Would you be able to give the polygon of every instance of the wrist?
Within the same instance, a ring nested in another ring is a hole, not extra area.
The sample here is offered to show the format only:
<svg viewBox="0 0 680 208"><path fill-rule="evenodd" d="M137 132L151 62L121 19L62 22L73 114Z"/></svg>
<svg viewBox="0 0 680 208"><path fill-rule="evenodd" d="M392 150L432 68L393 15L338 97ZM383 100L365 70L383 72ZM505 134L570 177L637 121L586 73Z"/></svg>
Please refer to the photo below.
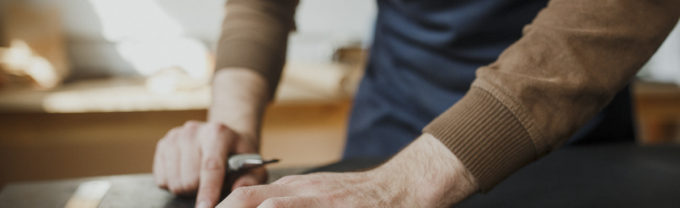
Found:
<svg viewBox="0 0 680 208"><path fill-rule="evenodd" d="M213 79L212 102L211 106L208 112L208 121L221 123L229 127L241 137L256 147L259 147L259 139L261 120L266 106L269 100L265 78L252 70L236 68L230 69L222 69L216 71Z"/></svg>
<svg viewBox="0 0 680 208"><path fill-rule="evenodd" d="M440 141L429 134L423 134L417 139L398 154L383 165L375 169L378 179L384 181L385 185L390 187L392 196L401 197L406 193L411 200L405 201L406 204L418 207L446 207L461 201L478 190L478 187L475 179L467 170L454 154L449 150Z"/></svg>

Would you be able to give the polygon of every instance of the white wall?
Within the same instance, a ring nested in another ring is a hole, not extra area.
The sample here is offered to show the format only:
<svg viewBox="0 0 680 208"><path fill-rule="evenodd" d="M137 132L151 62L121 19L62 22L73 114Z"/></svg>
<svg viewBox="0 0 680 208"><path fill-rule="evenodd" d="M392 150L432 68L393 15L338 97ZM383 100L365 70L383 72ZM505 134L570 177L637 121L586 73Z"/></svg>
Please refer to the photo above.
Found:
<svg viewBox="0 0 680 208"><path fill-rule="evenodd" d="M643 68L639 75L645 79L657 81L674 83L680 86L680 21L655 54Z"/></svg>

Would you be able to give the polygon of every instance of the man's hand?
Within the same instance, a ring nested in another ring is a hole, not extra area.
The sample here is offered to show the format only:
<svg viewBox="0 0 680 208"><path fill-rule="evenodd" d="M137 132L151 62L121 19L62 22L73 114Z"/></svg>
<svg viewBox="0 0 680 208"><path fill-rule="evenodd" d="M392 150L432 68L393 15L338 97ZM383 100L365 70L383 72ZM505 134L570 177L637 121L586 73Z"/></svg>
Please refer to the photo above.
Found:
<svg viewBox="0 0 680 208"><path fill-rule="evenodd" d="M477 185L475 180L455 156L440 142L429 134L425 134L385 164L375 169L363 172L341 173L322 173L306 175L285 177L269 185L254 186L237 188L222 202L217 206L222 208L271 207L445 207L457 203L477 190Z"/></svg>
<svg viewBox="0 0 680 208"><path fill-rule="evenodd" d="M269 208L278 207L389 207L394 207L403 204L408 204L400 200L405 200L408 198L397 198L391 197L403 191L389 188L391 184L387 184L378 177L369 176L369 172L359 172L355 173L324 173L296 176L287 176L269 185L252 186L235 189L218 207L225 208L265 207Z"/></svg>
<svg viewBox="0 0 680 208"><path fill-rule="evenodd" d="M240 68L230 68L217 71L214 76L212 104L208 114L208 123L189 121L184 126L175 128L159 141L156 150L153 168L155 178L159 186L166 188L176 194L187 195L197 193L197 207L212 207L218 202L223 183L225 179L226 162L228 154L245 153L256 153L259 148L259 128L263 111L270 97L265 79L252 70ZM266 172L263 167L249 171L250 175L239 177L230 188L260 184L266 180Z"/></svg>
<svg viewBox="0 0 680 208"><path fill-rule="evenodd" d="M197 207L213 207L219 199L225 177L227 156L232 153L254 153L256 149L253 144L224 125L216 122L208 123L189 121L183 126L174 128L163 138L157 144L153 167L154 178L159 186L179 195L186 195L197 194ZM262 168L251 171L246 175L240 177L236 180L231 188L260 184L266 181L266 171Z"/></svg>

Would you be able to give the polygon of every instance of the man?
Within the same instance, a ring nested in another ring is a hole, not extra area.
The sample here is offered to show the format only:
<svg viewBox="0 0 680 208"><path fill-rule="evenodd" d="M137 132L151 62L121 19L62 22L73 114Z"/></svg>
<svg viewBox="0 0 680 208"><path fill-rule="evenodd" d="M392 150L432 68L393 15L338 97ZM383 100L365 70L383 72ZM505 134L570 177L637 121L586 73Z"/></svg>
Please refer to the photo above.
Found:
<svg viewBox="0 0 680 208"><path fill-rule="evenodd" d="M217 207L447 207L476 192L488 190L516 170L555 149L570 138L599 137L604 130L612 138L631 137L630 117L620 113L629 111L626 86L640 67L654 52L678 20L680 13L680 0L641 1L637 0L602 1L574 0L531 1L505 0L449 1L427 0L378 0L379 10L369 64L357 95L349 128L349 136L344 157L360 157L392 154L404 148L384 165L368 171L351 173L326 173L286 177L268 185L257 185L265 181L264 170L259 169L237 179L231 186L234 191ZM224 178L224 160L229 153L256 152L259 144L258 133L263 109L275 90L285 56L287 33L294 28L293 15L298 0L230 0L219 46L217 68L213 86L214 98L207 123L189 122L170 131L158 144L153 172L159 185L179 194L197 192L197 207L210 207L216 205ZM621 120L624 132L610 130ZM614 104L598 114L619 93Z"/></svg>

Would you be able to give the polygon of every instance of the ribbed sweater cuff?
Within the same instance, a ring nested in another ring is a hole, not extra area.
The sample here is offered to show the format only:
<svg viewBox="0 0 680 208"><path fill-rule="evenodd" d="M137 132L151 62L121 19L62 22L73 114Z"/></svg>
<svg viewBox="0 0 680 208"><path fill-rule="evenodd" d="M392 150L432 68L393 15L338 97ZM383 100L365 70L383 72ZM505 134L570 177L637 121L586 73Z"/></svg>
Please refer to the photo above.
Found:
<svg viewBox="0 0 680 208"><path fill-rule="evenodd" d="M266 79L268 86L268 91L271 98L272 98L276 90L281 74L281 68L283 67L285 60L285 51L269 49L265 46L253 42L237 41L227 41L220 43L222 47L218 49L217 56L216 70L235 68L243 68L252 70L260 74Z"/></svg>
<svg viewBox="0 0 680 208"><path fill-rule="evenodd" d="M216 55L216 69L235 68L241 68L250 69L262 75L268 81L269 93L272 98L276 90L285 61L286 56L288 35L295 28L294 17L295 9L299 0L229 0L226 4L226 15L222 27L222 33L218 45Z"/></svg>
<svg viewBox="0 0 680 208"><path fill-rule="evenodd" d="M490 93L480 88L473 86L461 100L426 126L423 131L431 134L437 138L451 150L477 180L482 192L487 191L518 169L535 159L536 155L535 147L528 133L512 111L511 111Z"/></svg>

